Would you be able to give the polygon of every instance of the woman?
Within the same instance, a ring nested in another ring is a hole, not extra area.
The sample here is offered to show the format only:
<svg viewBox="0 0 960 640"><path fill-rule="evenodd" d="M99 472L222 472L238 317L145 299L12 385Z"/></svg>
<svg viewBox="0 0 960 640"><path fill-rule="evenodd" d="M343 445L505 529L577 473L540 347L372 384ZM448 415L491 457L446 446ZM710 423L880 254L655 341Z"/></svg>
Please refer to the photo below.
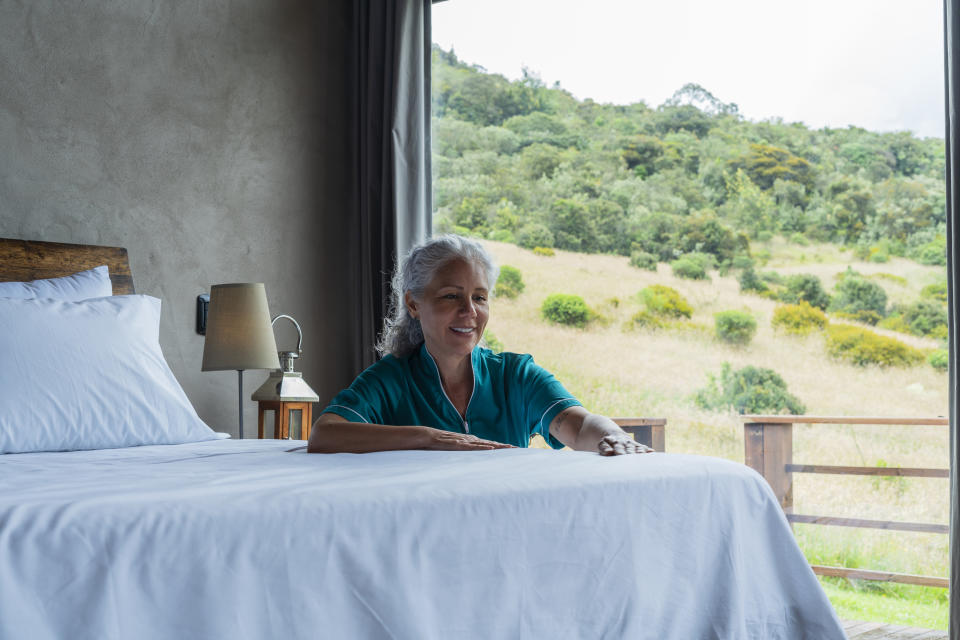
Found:
<svg viewBox="0 0 960 640"><path fill-rule="evenodd" d="M540 433L553 448L566 447L608 455L649 452L608 418L588 412L550 373L535 364L529 355L509 353L496 354L478 346L489 317L489 297L499 272L488 253L479 243L456 235L445 235L428 240L410 251L393 277L393 315L386 320L378 349L383 358L360 374L350 386L335 397L315 423L310 436L308 452L363 452L404 449L483 450L526 446L532 433Z"/></svg>

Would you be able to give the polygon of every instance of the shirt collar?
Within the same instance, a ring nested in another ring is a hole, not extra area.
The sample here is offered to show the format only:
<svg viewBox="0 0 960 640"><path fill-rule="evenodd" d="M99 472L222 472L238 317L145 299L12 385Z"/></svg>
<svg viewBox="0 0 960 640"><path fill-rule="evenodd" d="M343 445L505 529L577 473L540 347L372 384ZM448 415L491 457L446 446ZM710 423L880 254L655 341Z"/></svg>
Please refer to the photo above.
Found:
<svg viewBox="0 0 960 640"><path fill-rule="evenodd" d="M428 351L424 342L415 353L417 362L413 363L415 369L422 375L434 378L439 382L439 369L433 357ZM480 351L479 344L473 348L471 355L471 364L474 376L474 380L477 380Z"/></svg>

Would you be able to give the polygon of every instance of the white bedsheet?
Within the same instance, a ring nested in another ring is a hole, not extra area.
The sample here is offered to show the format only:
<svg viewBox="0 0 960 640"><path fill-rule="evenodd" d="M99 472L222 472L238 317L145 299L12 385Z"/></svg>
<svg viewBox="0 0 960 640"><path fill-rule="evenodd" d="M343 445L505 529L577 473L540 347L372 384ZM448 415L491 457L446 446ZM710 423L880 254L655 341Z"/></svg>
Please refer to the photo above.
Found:
<svg viewBox="0 0 960 640"><path fill-rule="evenodd" d="M717 639L845 638L834 613L797 546L767 483L746 467L718 459L670 454L602 458L594 454L521 449L484 452L397 452L321 455L284 451L297 443L269 441L219 441L113 450L0 456L0 639L176 639L394 638L399 639Z"/></svg>

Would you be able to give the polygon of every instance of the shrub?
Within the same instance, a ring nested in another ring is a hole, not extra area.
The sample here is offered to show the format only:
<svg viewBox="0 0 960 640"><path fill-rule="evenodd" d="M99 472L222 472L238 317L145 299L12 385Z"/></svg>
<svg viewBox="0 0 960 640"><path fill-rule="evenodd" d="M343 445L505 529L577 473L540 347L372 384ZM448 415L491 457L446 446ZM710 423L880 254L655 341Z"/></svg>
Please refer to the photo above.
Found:
<svg viewBox="0 0 960 640"><path fill-rule="evenodd" d="M656 271L658 262L657 257L653 254L641 251L634 251L631 255L629 262L630 265L639 268L652 271Z"/></svg>
<svg viewBox="0 0 960 640"><path fill-rule="evenodd" d="M721 311L714 314L715 322L715 334L721 340L728 343L742 345L748 344L756 332L757 326L756 319L749 313L736 310Z"/></svg>
<svg viewBox="0 0 960 640"><path fill-rule="evenodd" d="M805 412L805 406L794 396L788 392L786 384L780 375L770 369L748 366L733 372L729 363L723 363L719 379L710 373L707 386L697 392L694 398L697 405L705 409L712 410L732 408L739 413L782 413L801 414Z"/></svg>
<svg viewBox="0 0 960 640"><path fill-rule="evenodd" d="M488 236L490 240L507 243L515 243L516 240L513 232L508 229L494 229Z"/></svg>
<svg viewBox="0 0 960 640"><path fill-rule="evenodd" d="M501 267L499 276L494 289L494 294L499 297L515 298L524 291L525 285L522 280L521 272L517 268L507 265Z"/></svg>
<svg viewBox="0 0 960 640"><path fill-rule="evenodd" d="M661 318L646 310L641 310L634 314L631 319L632 326L653 329L659 329L665 327L666 323Z"/></svg>
<svg viewBox="0 0 960 640"><path fill-rule="evenodd" d="M904 277L889 273L883 272L878 272L868 276L873 279L886 280L904 286L908 286L908 280Z"/></svg>
<svg viewBox="0 0 960 640"><path fill-rule="evenodd" d="M874 311L865 310L861 310L856 312L846 312L840 311L832 313L836 318L850 320L872 325L878 325L882 318L879 314Z"/></svg>
<svg viewBox="0 0 960 640"><path fill-rule="evenodd" d="M791 243L796 244L802 246L808 246L809 242L807 238L801 232L795 232L790 235L789 240Z"/></svg>
<svg viewBox="0 0 960 640"><path fill-rule="evenodd" d="M928 359L929 364L939 371L947 371L949 367L949 353L947 349L937 349L929 354Z"/></svg>
<svg viewBox="0 0 960 640"><path fill-rule="evenodd" d="M755 292L760 293L768 291L769 287L761 278L752 267L748 267L743 271L738 279L741 292Z"/></svg>
<svg viewBox="0 0 960 640"><path fill-rule="evenodd" d="M760 277L763 281L771 284L782 285L785 281L785 277L773 270L769 270L760 273Z"/></svg>
<svg viewBox="0 0 960 640"><path fill-rule="evenodd" d="M670 318L691 318L693 310L688 301L675 289L662 285L652 285L640 291L639 296L647 311L653 315Z"/></svg>
<svg viewBox="0 0 960 640"><path fill-rule="evenodd" d="M590 316L589 310L583 299L579 296L567 294L551 294L544 301L541 307L542 316L549 321L570 326L581 327L586 326Z"/></svg>
<svg viewBox="0 0 960 640"><path fill-rule="evenodd" d="M823 311L810 305L807 301L802 301L797 304L778 305L774 311L771 324L776 329L780 329L789 333L800 334L806 334L812 331L824 329L828 323L826 316Z"/></svg>
<svg viewBox="0 0 960 640"><path fill-rule="evenodd" d="M945 238L940 237L919 247L911 253L911 257L923 264L930 265L942 266L946 265L946 243Z"/></svg>
<svg viewBox="0 0 960 640"><path fill-rule="evenodd" d="M537 246L532 249L533 254L536 255L546 257L555 257L555 252L553 248L547 247Z"/></svg>
<svg viewBox="0 0 960 640"><path fill-rule="evenodd" d="M485 331L482 338L482 345L496 353L504 352L504 345L491 331Z"/></svg>
<svg viewBox="0 0 960 640"><path fill-rule="evenodd" d="M552 247L554 244L554 237L549 228L540 223L528 223L519 230L516 235L517 242L522 248L532 249L536 247Z"/></svg>
<svg viewBox="0 0 960 640"><path fill-rule="evenodd" d="M717 260L715 256L709 253L706 253L697 251L695 252L689 252L679 257L688 259L700 264L705 271L708 271L717 267Z"/></svg>
<svg viewBox="0 0 960 640"><path fill-rule="evenodd" d="M754 261L748 255L741 254L734 256L731 262L731 267L737 269L745 270L748 269L752 269L754 265Z"/></svg>
<svg viewBox="0 0 960 640"><path fill-rule="evenodd" d="M838 311L850 314L857 314L861 312L874 312L878 321L885 315L887 299L886 292L880 285L869 281L857 275L847 275L835 285L837 293L834 297L829 307L833 311ZM873 316L866 315L863 317L868 318Z"/></svg>
<svg viewBox="0 0 960 640"><path fill-rule="evenodd" d="M947 310L940 303L929 300L919 300L900 309L900 314L909 328L909 332L915 335L941 337L945 337L948 320Z"/></svg>
<svg viewBox="0 0 960 640"><path fill-rule="evenodd" d="M706 270L701 262L687 257L682 257L670 263L672 270L675 276L683 278L700 280L703 279L709 279Z"/></svg>
<svg viewBox="0 0 960 640"><path fill-rule="evenodd" d="M898 313L896 314L892 314L877 323L877 326L881 328L908 334L911 333L909 324L905 321L901 315Z"/></svg>
<svg viewBox="0 0 960 640"><path fill-rule="evenodd" d="M830 355L863 366L873 364L883 367L894 366L913 366L924 360L923 354L919 350L893 338L879 335L869 330L849 325L841 325L828 326L827 348Z"/></svg>
<svg viewBox="0 0 960 640"><path fill-rule="evenodd" d="M820 280L817 276L810 274L799 274L786 277L786 289L780 296L781 300L788 303L794 303L805 302L814 307L825 310L830 303L830 296L824 290Z"/></svg>
<svg viewBox="0 0 960 640"><path fill-rule="evenodd" d="M947 285L946 281L936 283L925 286L921 291L920 294L922 298L936 300L943 303L947 303Z"/></svg>

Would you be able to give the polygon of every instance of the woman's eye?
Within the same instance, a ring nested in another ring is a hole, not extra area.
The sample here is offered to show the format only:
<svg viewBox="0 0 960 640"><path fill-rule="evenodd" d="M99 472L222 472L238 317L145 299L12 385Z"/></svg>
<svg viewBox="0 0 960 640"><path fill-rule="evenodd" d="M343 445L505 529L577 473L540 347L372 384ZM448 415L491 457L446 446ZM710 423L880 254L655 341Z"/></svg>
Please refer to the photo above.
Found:
<svg viewBox="0 0 960 640"><path fill-rule="evenodd" d="M475 296L474 299L479 302L483 302L486 301L486 297L484 296Z"/></svg>
<svg viewBox="0 0 960 640"><path fill-rule="evenodd" d="M444 299L455 299L459 296L456 295L458 294L450 293L443 296Z"/></svg>

